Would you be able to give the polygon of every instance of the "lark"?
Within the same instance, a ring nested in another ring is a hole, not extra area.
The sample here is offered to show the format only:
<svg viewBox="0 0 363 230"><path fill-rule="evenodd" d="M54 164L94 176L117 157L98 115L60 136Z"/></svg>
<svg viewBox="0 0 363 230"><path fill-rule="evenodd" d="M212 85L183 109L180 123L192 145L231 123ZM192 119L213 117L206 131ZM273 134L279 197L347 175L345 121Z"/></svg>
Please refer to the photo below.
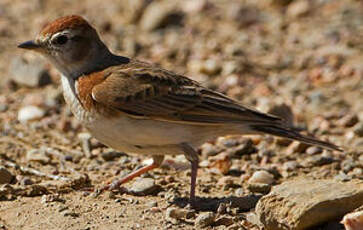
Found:
<svg viewBox="0 0 363 230"><path fill-rule="evenodd" d="M195 192L198 164L198 154L196 150L201 144L219 136L247 134L269 134L290 139L333 150L341 150L336 145L301 134L293 128L288 126L282 119L245 107L238 102L220 93L204 87L197 82L186 77L141 61L113 54L101 40L96 30L81 16L72 15L59 18L45 26L34 40L21 43L18 48L34 50L44 56L60 71L65 100L70 107L75 117L81 121L94 137L104 144L116 150L128 153L149 156L153 159L153 163L143 167L132 173L103 187L103 189L118 189L121 185L142 174L161 165L166 154L183 154L191 163L191 178L190 199L191 205L195 204Z"/></svg>

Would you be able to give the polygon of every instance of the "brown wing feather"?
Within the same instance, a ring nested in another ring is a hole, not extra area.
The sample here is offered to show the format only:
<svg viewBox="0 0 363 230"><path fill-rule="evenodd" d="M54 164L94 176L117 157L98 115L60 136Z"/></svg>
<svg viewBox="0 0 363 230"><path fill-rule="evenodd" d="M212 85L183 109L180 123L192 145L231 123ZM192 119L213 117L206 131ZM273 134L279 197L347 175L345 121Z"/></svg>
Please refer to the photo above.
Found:
<svg viewBox="0 0 363 230"><path fill-rule="evenodd" d="M153 67L149 68L145 67L137 69L134 68L126 69L118 67L112 67L107 78L100 84L95 86L92 91L92 96L94 100L100 103L111 106L131 116L142 117L173 122L187 122L209 124L234 123L239 123L247 121L251 122L262 123L281 120L278 118L268 115L246 108L224 95L202 87L194 81L183 76L174 74L165 70Z"/></svg>

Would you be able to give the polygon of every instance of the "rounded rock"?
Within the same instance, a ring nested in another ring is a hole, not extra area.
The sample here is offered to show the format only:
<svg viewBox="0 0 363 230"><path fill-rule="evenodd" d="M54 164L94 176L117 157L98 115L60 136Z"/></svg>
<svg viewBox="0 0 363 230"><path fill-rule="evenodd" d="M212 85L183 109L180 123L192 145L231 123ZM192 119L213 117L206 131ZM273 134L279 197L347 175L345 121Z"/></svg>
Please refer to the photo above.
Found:
<svg viewBox="0 0 363 230"><path fill-rule="evenodd" d="M256 171L248 181L248 183L253 184L257 183L264 184L273 184L275 181L274 176L270 173L266 171L262 170L258 171Z"/></svg>

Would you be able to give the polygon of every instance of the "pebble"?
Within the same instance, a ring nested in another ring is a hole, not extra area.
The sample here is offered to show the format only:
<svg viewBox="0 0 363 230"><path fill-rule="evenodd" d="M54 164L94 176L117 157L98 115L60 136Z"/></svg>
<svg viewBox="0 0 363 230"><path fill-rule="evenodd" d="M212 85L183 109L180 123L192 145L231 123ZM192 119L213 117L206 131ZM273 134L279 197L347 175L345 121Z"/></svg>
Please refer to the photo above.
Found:
<svg viewBox="0 0 363 230"><path fill-rule="evenodd" d="M202 66L202 68L200 70L201 73L204 73L208 75L213 75L218 74L221 70L221 66L219 65L219 61L218 61L214 59L207 59Z"/></svg>
<svg viewBox="0 0 363 230"><path fill-rule="evenodd" d="M259 193L266 194L270 192L272 186L270 184L256 183L249 183L247 187L248 190L253 193Z"/></svg>
<svg viewBox="0 0 363 230"><path fill-rule="evenodd" d="M26 107L22 107L18 112L18 116L17 118L21 123L25 123L31 120L34 120L42 118L45 114L45 111L42 109L36 106L24 106Z"/></svg>
<svg viewBox="0 0 363 230"><path fill-rule="evenodd" d="M25 186L34 184L34 181L32 180L28 177L24 177L20 179L20 184Z"/></svg>
<svg viewBox="0 0 363 230"><path fill-rule="evenodd" d="M26 157L27 161L33 161L38 162L42 164L46 164L50 162L50 158L49 157L44 150L40 149L31 149L26 153Z"/></svg>
<svg viewBox="0 0 363 230"><path fill-rule="evenodd" d="M337 121L337 124L341 126L347 127L351 127L358 123L359 122L359 118L358 117L356 114L348 114L346 115L342 118Z"/></svg>
<svg viewBox="0 0 363 230"><path fill-rule="evenodd" d="M195 222L195 226L198 227L203 228L211 226L215 221L216 215L212 212L208 212L206 213L202 213L196 218Z"/></svg>
<svg viewBox="0 0 363 230"><path fill-rule="evenodd" d="M306 159L305 166L320 166L332 163L333 162L333 158L331 157L319 155L316 155L309 157Z"/></svg>
<svg viewBox="0 0 363 230"><path fill-rule="evenodd" d="M295 161L287 161L289 162L285 162L282 167L284 170L288 171L292 171L296 170L299 164Z"/></svg>
<svg viewBox="0 0 363 230"><path fill-rule="evenodd" d="M45 69L45 65L43 60L37 58L26 60L21 57L16 57L11 60L10 66L10 70L9 70L11 78L17 84L26 86L31 87L37 87L46 85L52 83L51 78L49 72Z"/></svg>
<svg viewBox="0 0 363 230"><path fill-rule="evenodd" d="M0 184L8 184L12 182L10 181L12 181L14 177L5 167L1 166L0 167Z"/></svg>
<svg viewBox="0 0 363 230"><path fill-rule="evenodd" d="M362 121L358 123L354 126L353 131L358 137L363 137L363 123Z"/></svg>
<svg viewBox="0 0 363 230"><path fill-rule="evenodd" d="M103 158L106 161L111 161L115 160L115 159L120 157L124 155L122 152L113 151L109 151L101 153L102 160Z"/></svg>
<svg viewBox="0 0 363 230"><path fill-rule="evenodd" d="M203 159L207 159L210 156L214 156L216 155L224 149L221 148L216 146L209 143L206 143L201 146L201 154Z"/></svg>
<svg viewBox="0 0 363 230"><path fill-rule="evenodd" d="M286 151L286 154L291 155L295 153L302 153L306 151L306 150L309 146L309 145L299 142L295 141L291 143L288 147Z"/></svg>
<svg viewBox="0 0 363 230"><path fill-rule="evenodd" d="M273 184L275 181L274 176L270 173L266 171L262 170L258 171L256 171L248 181L248 183L253 184L257 183L264 184Z"/></svg>
<svg viewBox="0 0 363 230"><path fill-rule="evenodd" d="M156 1L151 3L150 3L144 11L141 19L140 20L140 26L143 30L148 31L156 30L157 29L171 25L180 25L182 22L183 14L176 9L176 4L166 1Z"/></svg>
<svg viewBox="0 0 363 230"><path fill-rule="evenodd" d="M151 208L159 206L158 205L156 201L151 201L146 204L148 208Z"/></svg>
<svg viewBox="0 0 363 230"><path fill-rule="evenodd" d="M306 149L306 153L310 155L314 155L322 152L323 151L322 148L315 146L311 146Z"/></svg>
<svg viewBox="0 0 363 230"><path fill-rule="evenodd" d="M159 186L155 184L155 180L151 178L138 178L132 185L128 191L135 195L142 195L140 196L147 195L153 195L157 194L160 190L160 186Z"/></svg>
<svg viewBox="0 0 363 230"><path fill-rule="evenodd" d="M289 5L287 9L286 14L290 17L296 18L299 17L306 15L309 11L310 9L310 5L309 1L305 0L297 0L299 1L294 1L291 3Z"/></svg>
<svg viewBox="0 0 363 230"><path fill-rule="evenodd" d="M167 207L166 214L166 219L172 222L176 222L173 220L178 220L182 219L186 217L187 211L183 209L171 207L169 207L168 209Z"/></svg>

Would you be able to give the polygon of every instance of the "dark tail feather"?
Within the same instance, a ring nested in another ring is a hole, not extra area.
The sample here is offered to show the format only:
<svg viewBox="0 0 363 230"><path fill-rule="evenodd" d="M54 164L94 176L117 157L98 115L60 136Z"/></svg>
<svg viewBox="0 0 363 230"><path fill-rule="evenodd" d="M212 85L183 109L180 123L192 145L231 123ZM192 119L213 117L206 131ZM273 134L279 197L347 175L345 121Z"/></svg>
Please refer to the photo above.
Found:
<svg viewBox="0 0 363 230"><path fill-rule="evenodd" d="M299 141L307 144L320 146L320 147L332 150L340 151L344 151L342 149L335 145L331 143L323 141L304 135L301 134L297 131L292 128L286 127L282 125L274 125L259 124L255 125L251 125L251 128L256 131L277 136L286 138Z"/></svg>

